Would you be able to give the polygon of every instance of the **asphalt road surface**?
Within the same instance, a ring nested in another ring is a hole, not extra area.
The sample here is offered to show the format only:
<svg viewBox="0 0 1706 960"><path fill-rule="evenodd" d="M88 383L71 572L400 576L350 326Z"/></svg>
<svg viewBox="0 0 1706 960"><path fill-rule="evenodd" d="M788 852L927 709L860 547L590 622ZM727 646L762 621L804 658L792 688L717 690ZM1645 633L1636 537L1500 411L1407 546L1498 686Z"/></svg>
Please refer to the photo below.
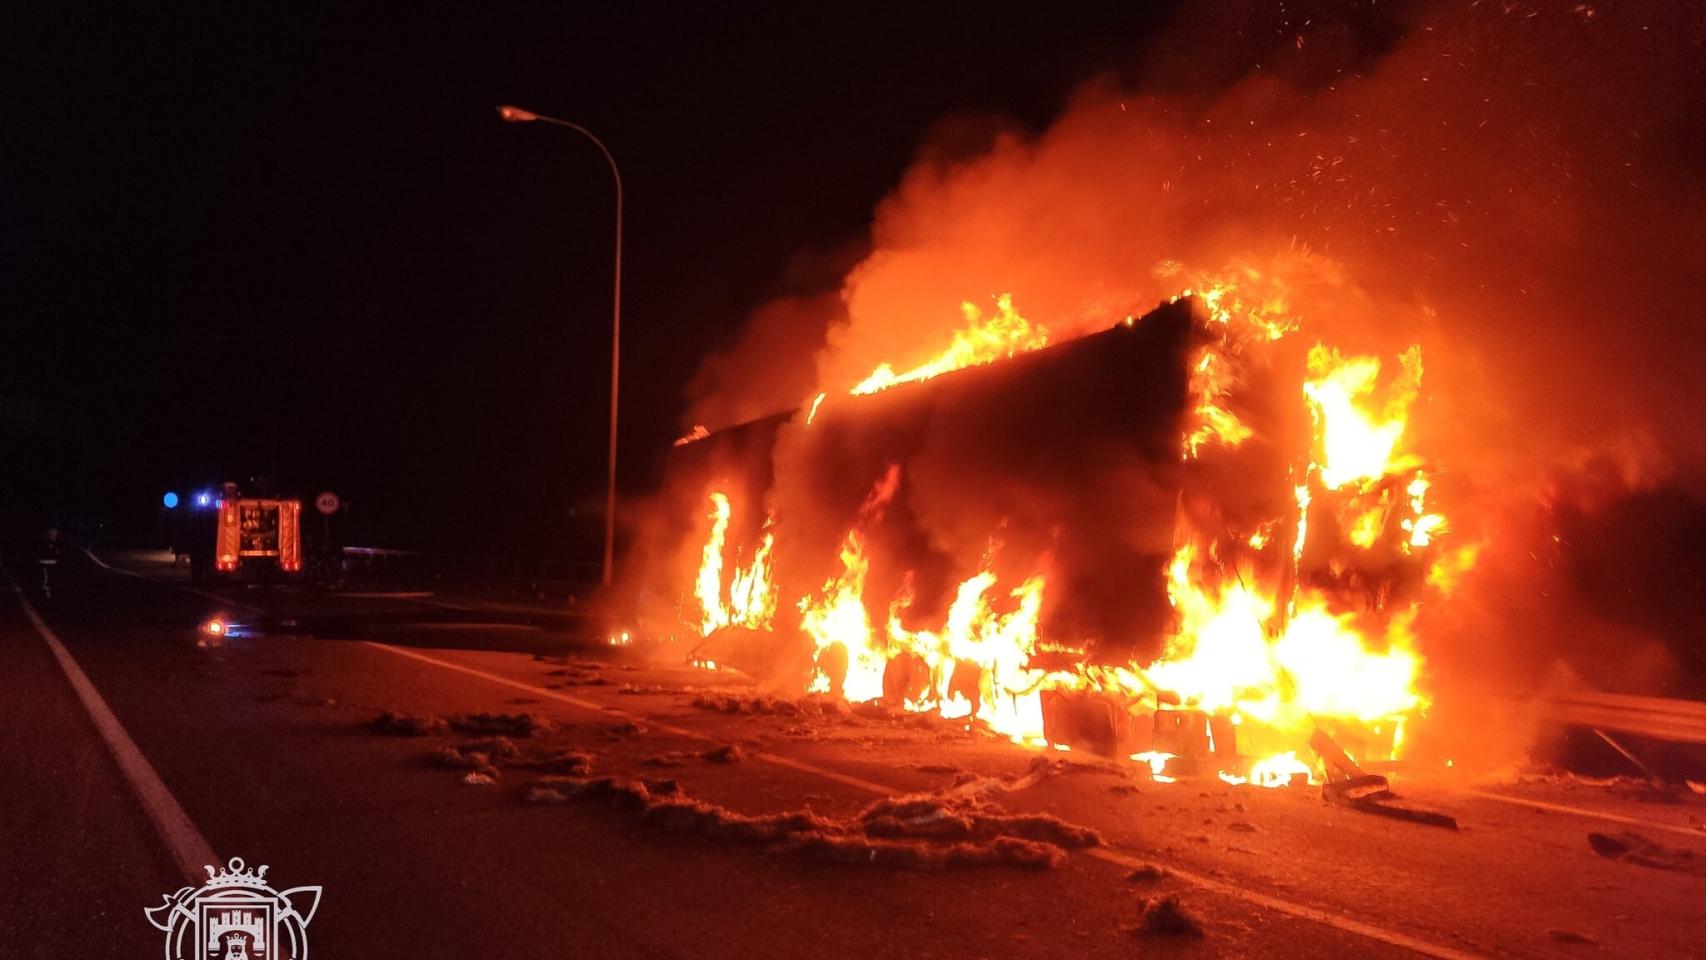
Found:
<svg viewBox="0 0 1706 960"><path fill-rule="evenodd" d="M1706 801L1562 782L1402 787L1413 802L1457 816L1459 831L1386 820L1322 803L1318 790L1150 782L1143 772L1042 753L929 723L862 714L706 710L687 686L741 696L734 681L710 672L649 665L579 617L428 596L337 595L289 588L192 590L176 570L138 560L69 563L51 600L28 588L30 570L13 557L0 608L0 750L8 761L0 790L0 958L160 956L162 938L142 912L182 886L205 880L196 859L267 864L274 887L320 885L324 892L307 931L316 958L643 957L837 958L1566 956L1681 957L1706 955ZM669 829L619 804L574 796L576 783L528 762L584 754L592 774L668 781L724 818L808 809L825 818L850 818L885 796L959 788L1011 813L1046 813L1099 834L1100 846L1071 850L1050 870L1004 864L917 869L743 841L731 830ZM450 731L415 737L381 735L372 722L385 711L422 718L524 712L551 725L514 742L520 757L493 757L493 782L446 763L442 752L484 737ZM1143 899L1176 896L1203 935L1153 932L1139 922ZM1597 856L1586 835L1634 831L1658 846L1645 863ZM213 639L197 628L212 616L237 625L240 635ZM706 759L731 743L741 747L737 763Z"/></svg>

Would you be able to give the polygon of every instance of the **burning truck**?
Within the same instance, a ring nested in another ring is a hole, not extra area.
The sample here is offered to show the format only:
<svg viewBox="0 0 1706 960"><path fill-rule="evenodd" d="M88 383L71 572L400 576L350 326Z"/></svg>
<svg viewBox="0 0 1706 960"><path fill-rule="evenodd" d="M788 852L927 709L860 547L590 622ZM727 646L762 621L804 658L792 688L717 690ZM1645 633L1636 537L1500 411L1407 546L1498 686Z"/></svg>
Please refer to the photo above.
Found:
<svg viewBox="0 0 1706 960"><path fill-rule="evenodd" d="M1413 444L1407 420L1423 389L1419 347L1391 356L1345 354L1316 338L1257 271L1190 277L1170 303L1060 344L1004 295L988 314L968 302L964 322L942 354L903 372L885 364L841 396L811 396L797 409L713 433L699 428L676 444L661 510L641 549L643 618L671 650L705 667L739 669L776 693L815 693L934 714L1025 743L1147 762L1157 779L1196 774L1277 787L1323 779L1325 763L1358 773L1392 764L1430 703L1418 625L1474 564L1475 544L1457 542L1439 502L1437 465Z"/></svg>

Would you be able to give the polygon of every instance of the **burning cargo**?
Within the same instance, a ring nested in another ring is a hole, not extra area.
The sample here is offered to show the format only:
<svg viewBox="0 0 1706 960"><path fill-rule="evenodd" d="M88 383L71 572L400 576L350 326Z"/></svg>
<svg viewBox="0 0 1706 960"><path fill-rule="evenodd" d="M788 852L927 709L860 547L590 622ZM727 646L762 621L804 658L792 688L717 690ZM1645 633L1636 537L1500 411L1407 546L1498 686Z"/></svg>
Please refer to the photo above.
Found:
<svg viewBox="0 0 1706 960"><path fill-rule="evenodd" d="M989 319L968 305L966 326L942 354L900 374L886 364L842 395L811 397L796 410L714 433L698 429L673 452L662 514L643 551L651 633L671 635L693 661L737 667L775 692L831 694L959 719L1016 740L1146 761L1158 777L1195 772L1280 787L1319 772L1304 761L1312 735L1329 728L1368 761L1391 759L1402 746L1403 724L1426 705L1413 626L1428 594L1439 594L1473 557L1443 550L1429 464L1406 443L1406 416L1420 389L1421 357L1413 348L1391 364L1304 342L1298 318L1218 277L1104 331L1053 345L1003 297Z"/></svg>

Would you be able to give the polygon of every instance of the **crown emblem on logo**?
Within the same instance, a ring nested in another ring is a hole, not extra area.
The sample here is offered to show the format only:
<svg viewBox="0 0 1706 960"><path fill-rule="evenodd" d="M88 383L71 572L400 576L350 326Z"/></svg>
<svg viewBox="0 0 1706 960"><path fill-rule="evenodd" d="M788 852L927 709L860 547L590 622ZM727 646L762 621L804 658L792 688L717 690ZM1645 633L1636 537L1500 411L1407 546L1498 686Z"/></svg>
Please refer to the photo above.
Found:
<svg viewBox="0 0 1706 960"><path fill-rule="evenodd" d="M210 877L203 886L237 886L264 889L268 888L265 876L268 866L262 864L257 871L248 869L241 858L232 858L228 863L227 868L216 872L214 865L205 865L204 869Z"/></svg>
<svg viewBox="0 0 1706 960"><path fill-rule="evenodd" d="M308 954L306 930L318 908L322 892L321 886L294 886L279 892L267 879L268 866L248 867L242 859L233 857L222 867L206 865L207 879L199 886L184 886L164 897L161 905L144 909L150 925L165 934L167 960L200 960L218 949L223 953L222 960L260 960L278 955L301 958ZM0 956L9 956L1 947Z"/></svg>

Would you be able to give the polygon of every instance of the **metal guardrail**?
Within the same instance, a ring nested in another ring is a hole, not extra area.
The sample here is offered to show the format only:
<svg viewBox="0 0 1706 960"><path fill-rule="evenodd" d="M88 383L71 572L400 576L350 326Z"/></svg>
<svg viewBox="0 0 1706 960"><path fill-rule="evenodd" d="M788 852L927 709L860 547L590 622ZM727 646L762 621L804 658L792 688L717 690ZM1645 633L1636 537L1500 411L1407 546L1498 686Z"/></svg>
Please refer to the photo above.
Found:
<svg viewBox="0 0 1706 960"><path fill-rule="evenodd" d="M339 557L340 574L346 578L363 579L428 587L452 587L513 595L564 596L580 593L600 583L601 567L595 562L533 560L499 557L459 555L376 547L346 546L341 549Z"/></svg>
<svg viewBox="0 0 1706 960"><path fill-rule="evenodd" d="M1706 744L1706 702L1590 692L1548 695L1540 699L1548 718L1556 722L1649 737L1672 742Z"/></svg>

